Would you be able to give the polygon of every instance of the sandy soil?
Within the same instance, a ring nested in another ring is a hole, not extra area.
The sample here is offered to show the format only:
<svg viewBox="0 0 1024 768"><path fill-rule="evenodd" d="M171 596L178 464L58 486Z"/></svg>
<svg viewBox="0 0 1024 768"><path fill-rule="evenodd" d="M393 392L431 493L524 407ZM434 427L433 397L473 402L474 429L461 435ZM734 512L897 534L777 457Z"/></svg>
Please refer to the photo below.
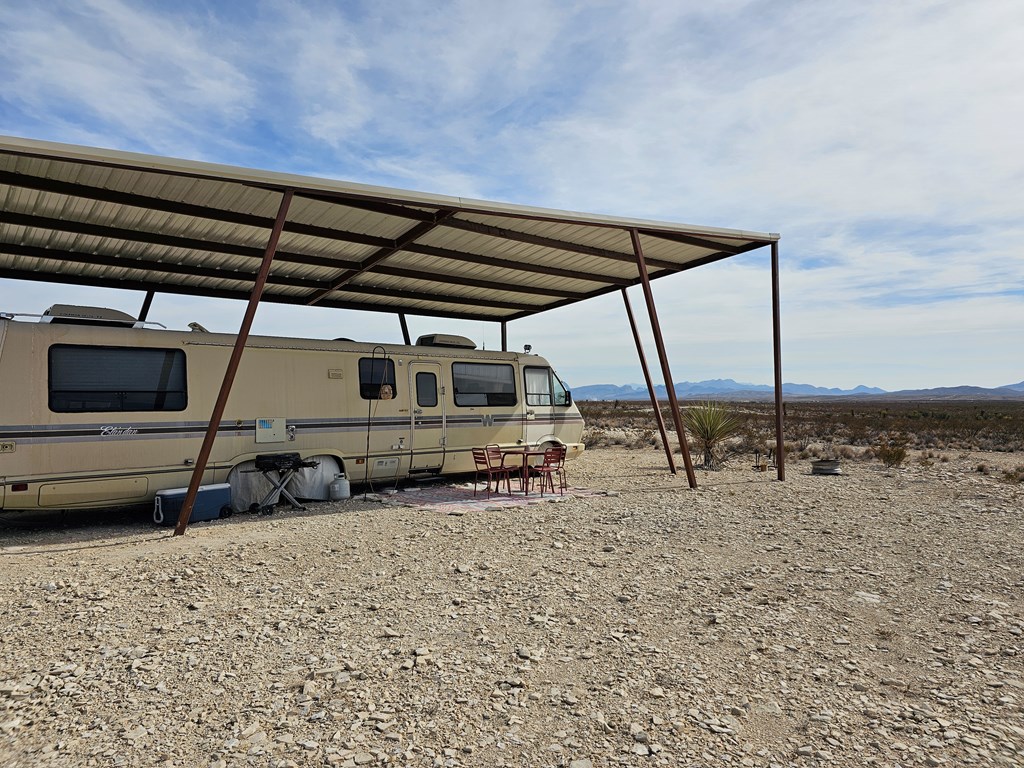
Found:
<svg viewBox="0 0 1024 768"><path fill-rule="evenodd" d="M358 500L195 525L179 539L129 514L0 517L0 706L0 764L7 766L355 766L811 766L1024 765L1024 489L1001 481L999 469L1021 464L1020 455L976 454L886 471L879 463L845 463L840 477L811 476L808 461L790 466L786 483L738 463L718 473L700 473L697 492L666 473L660 453L605 448L570 465L570 483L611 493L516 508L493 506L464 514ZM994 469L989 477L974 470L982 461Z"/></svg>

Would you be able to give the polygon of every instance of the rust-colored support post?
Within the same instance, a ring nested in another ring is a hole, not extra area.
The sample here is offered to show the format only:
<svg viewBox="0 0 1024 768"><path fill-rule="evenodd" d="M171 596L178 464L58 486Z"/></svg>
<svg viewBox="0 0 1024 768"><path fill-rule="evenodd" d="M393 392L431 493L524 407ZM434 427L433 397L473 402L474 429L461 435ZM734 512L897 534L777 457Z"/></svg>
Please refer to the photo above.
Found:
<svg viewBox="0 0 1024 768"><path fill-rule="evenodd" d="M663 416L660 410L660 406L650 374L641 340L626 289L622 287L621 291L627 315L637 350L645 382L648 389L657 424L671 472L677 475L677 470L671 446L669 442Z"/></svg>
<svg viewBox="0 0 1024 768"><path fill-rule="evenodd" d="M631 227L630 234L637 262L639 273L661 367L671 408L674 423L683 457L689 488L696 488L697 484L687 439L675 391L663 338L651 288L638 230Z"/></svg>
<svg viewBox="0 0 1024 768"><path fill-rule="evenodd" d="M293 191L289 189L284 192L279 209L251 295L223 378L222 383L192 475L184 503L173 536L179 536L185 533L197 493L211 453L214 442L258 305L263 292L284 226Z"/></svg>
<svg viewBox="0 0 1024 768"><path fill-rule="evenodd" d="M146 321L155 293L153 290L147 292L143 304L138 315L137 320L142 321Z"/></svg>
<svg viewBox="0 0 1024 768"><path fill-rule="evenodd" d="M778 480L785 481L784 419L782 384L780 302L778 241L772 241L771 247L772 299L774 372L775 404L776 434L776 463Z"/></svg>
<svg viewBox="0 0 1024 768"><path fill-rule="evenodd" d="M411 339L407 322L405 313L398 313L405 346L411 345Z"/></svg>
<svg viewBox="0 0 1024 768"><path fill-rule="evenodd" d="M507 344L507 325L506 321L501 321L501 351L506 352L508 351Z"/></svg>

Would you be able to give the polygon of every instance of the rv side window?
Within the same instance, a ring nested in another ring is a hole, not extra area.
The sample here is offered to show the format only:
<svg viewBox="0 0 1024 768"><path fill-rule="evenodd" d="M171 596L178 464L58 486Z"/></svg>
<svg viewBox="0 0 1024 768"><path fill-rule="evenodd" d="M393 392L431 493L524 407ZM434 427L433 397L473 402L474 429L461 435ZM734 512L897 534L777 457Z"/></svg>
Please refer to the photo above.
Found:
<svg viewBox="0 0 1024 768"><path fill-rule="evenodd" d="M553 403L557 406L566 406L570 404L570 396L568 391L555 372L552 369L551 373L553 396Z"/></svg>
<svg viewBox="0 0 1024 768"><path fill-rule="evenodd" d="M415 381L417 405L421 407L436 407L438 403L437 390L437 383L436 374L429 372L420 372L416 374Z"/></svg>
<svg viewBox="0 0 1024 768"><path fill-rule="evenodd" d="M524 372L527 405L535 406L552 405L551 372L549 368L533 367L525 367Z"/></svg>
<svg viewBox="0 0 1024 768"><path fill-rule="evenodd" d="M556 405L563 406L568 405L569 397L566 389L552 369L545 367L525 367L524 372L524 379L526 391L527 405L539 406L544 405Z"/></svg>
<svg viewBox="0 0 1024 768"><path fill-rule="evenodd" d="M515 376L513 366L505 364L463 363L453 363L452 369L455 405L460 406L512 406L516 404Z"/></svg>
<svg viewBox="0 0 1024 768"><path fill-rule="evenodd" d="M54 345L49 348L49 407L53 412L183 411L187 405L185 354L183 350L66 345Z"/></svg>
<svg viewBox="0 0 1024 768"><path fill-rule="evenodd" d="M397 395L394 362L389 358L360 358L359 365L360 397L371 400L378 399L385 400L392 399Z"/></svg>

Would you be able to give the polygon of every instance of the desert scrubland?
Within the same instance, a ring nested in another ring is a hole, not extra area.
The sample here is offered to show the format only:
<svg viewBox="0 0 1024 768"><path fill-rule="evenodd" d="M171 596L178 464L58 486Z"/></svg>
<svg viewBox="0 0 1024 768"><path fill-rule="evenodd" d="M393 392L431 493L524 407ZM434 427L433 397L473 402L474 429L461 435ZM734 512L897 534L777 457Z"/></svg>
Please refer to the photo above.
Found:
<svg viewBox="0 0 1024 768"><path fill-rule="evenodd" d="M697 491L669 473L643 422L612 424L612 415L590 411L592 449L568 467L570 484L590 491L527 506L506 507L498 500L461 510L419 503L416 490L377 500L352 500L194 525L179 539L131 514L0 517L0 764L7 766L656 766L1024 766L1024 488L1016 474L1024 456L1006 437L991 437L991 417L971 434L907 438L907 456L899 466L885 467L840 413L830 431L801 424L801 408L790 406L791 450L786 482L754 469L750 448L765 435L756 424L719 471L697 471ZM810 459L828 452L842 457L841 476L810 475Z"/></svg>

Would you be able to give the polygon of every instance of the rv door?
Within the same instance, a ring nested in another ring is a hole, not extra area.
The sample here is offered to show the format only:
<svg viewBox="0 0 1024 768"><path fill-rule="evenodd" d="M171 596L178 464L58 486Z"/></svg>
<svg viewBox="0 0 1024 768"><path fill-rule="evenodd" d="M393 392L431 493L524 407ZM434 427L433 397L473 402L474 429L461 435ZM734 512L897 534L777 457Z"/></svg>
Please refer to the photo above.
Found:
<svg viewBox="0 0 1024 768"><path fill-rule="evenodd" d="M411 362L408 366L410 380L409 385L411 408L411 471L419 471L440 469L444 463L446 439L446 419L444 406L442 368L439 363Z"/></svg>

